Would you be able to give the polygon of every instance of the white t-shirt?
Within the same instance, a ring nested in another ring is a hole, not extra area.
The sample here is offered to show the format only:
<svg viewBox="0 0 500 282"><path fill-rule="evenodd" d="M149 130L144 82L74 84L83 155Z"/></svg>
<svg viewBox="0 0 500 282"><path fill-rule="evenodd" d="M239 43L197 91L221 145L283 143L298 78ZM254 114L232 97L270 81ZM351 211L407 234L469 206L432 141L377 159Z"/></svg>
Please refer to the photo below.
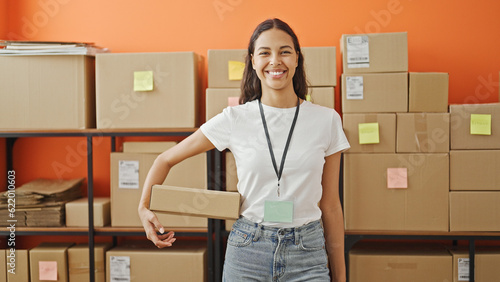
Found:
<svg viewBox="0 0 500 282"><path fill-rule="evenodd" d="M278 198L277 189L278 179L271 158L257 100L245 103L245 104L227 108L201 126L201 130L216 148L221 151L228 149L234 154L237 169L238 183L237 188L242 197L241 210L241 215L255 222L270 226L291 227L296 227L321 218L321 210L317 207L323 193L321 184L325 157L349 148L350 146L343 131L340 117L335 110L304 101L300 106L299 114L287 154L280 183L280 194ZM284 149L296 108L276 108L262 104L277 165L279 170ZM265 200L278 201L293 201L293 223L286 223L264 222L264 204Z"/></svg>

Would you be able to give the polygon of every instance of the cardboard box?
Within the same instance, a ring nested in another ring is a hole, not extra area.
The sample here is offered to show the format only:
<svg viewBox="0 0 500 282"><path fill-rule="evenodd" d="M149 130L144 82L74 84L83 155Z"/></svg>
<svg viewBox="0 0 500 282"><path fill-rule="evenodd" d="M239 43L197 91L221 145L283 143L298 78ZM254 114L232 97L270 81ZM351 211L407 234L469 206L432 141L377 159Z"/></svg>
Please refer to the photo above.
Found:
<svg viewBox="0 0 500 282"><path fill-rule="evenodd" d="M207 252L206 245L199 242L193 241L183 243L178 240L170 248L159 249L149 242L147 245L137 243L116 247L106 252L106 281L129 281L133 282L152 281L158 281L159 277L164 281L207 281Z"/></svg>
<svg viewBox="0 0 500 282"><path fill-rule="evenodd" d="M448 112L449 74L447 73L437 73L427 72L423 73L413 72L409 72L409 112L440 112L444 113Z"/></svg>
<svg viewBox="0 0 500 282"><path fill-rule="evenodd" d="M240 194L236 192L220 191L161 185L153 185L150 200L150 209L156 213L165 213L183 215L197 216L218 219L238 219L240 214Z"/></svg>
<svg viewBox="0 0 500 282"><path fill-rule="evenodd" d="M492 103L490 104L476 104L450 105L450 121L451 123L450 128L451 150L467 149L500 149L500 103Z"/></svg>
<svg viewBox="0 0 500 282"><path fill-rule="evenodd" d="M434 154L344 154L344 204L345 230L389 230L448 231L449 154L439 153Z"/></svg>
<svg viewBox="0 0 500 282"><path fill-rule="evenodd" d="M68 260L67 251L74 243L50 242L38 244L38 246L33 248L29 251L30 281L35 282L51 280L54 281L69 282L68 269Z"/></svg>
<svg viewBox="0 0 500 282"><path fill-rule="evenodd" d="M69 202L65 204L66 226L71 227L88 227L88 198L82 198L77 200ZM93 200L94 227L101 227L110 225L110 197L94 197Z"/></svg>
<svg viewBox="0 0 500 282"><path fill-rule="evenodd" d="M233 49L231 50L208 50L208 88L240 88L241 83L247 50L245 49Z"/></svg>
<svg viewBox="0 0 500 282"><path fill-rule="evenodd" d="M238 88L206 88L206 119L207 121L218 114L222 112L226 107L231 106L235 106L239 104L239 99L242 91Z"/></svg>
<svg viewBox="0 0 500 282"><path fill-rule="evenodd" d="M500 150L455 150L450 152L450 190L500 190Z"/></svg>
<svg viewBox="0 0 500 282"><path fill-rule="evenodd" d="M6 282L7 276L7 270L6 251L8 250L2 249L0 251L0 282Z"/></svg>
<svg viewBox="0 0 500 282"><path fill-rule="evenodd" d="M432 153L449 152L450 143L449 138L450 116L448 113L397 113L397 131L396 151L399 153Z"/></svg>
<svg viewBox="0 0 500 282"><path fill-rule="evenodd" d="M475 248L475 259L474 263L475 267L474 271L475 273L475 281L496 281L500 275L500 268L498 267L500 264L500 249L496 246L479 246ZM470 276L469 273L469 252L465 248L458 247L449 250L452 255L453 261L453 282L469 281Z"/></svg>
<svg viewBox="0 0 500 282"><path fill-rule="evenodd" d="M124 153L115 152L111 154L111 225L118 227L142 227L137 211L138 206L146 176L158 154ZM187 159L172 168L163 184L167 185L193 187L207 188L207 166L206 154L201 154ZM207 227L207 219L194 217L167 215L159 215L158 217L161 223L168 227Z"/></svg>
<svg viewBox="0 0 500 282"><path fill-rule="evenodd" d="M95 128L96 123L95 110L95 89L94 85L95 77L95 57L80 55L53 55L49 56L0 56L0 110L0 128L5 129L78 129Z"/></svg>
<svg viewBox="0 0 500 282"><path fill-rule="evenodd" d="M225 155L226 159L225 167L226 169L226 175L225 173L226 179L226 191L238 191L237 188L238 180L236 162L234 156L230 151L226 151Z"/></svg>
<svg viewBox="0 0 500 282"><path fill-rule="evenodd" d="M452 191L449 193L450 213L450 231L500 231L500 203L500 192L496 191L492 191L488 192L484 191Z"/></svg>
<svg viewBox="0 0 500 282"><path fill-rule="evenodd" d="M10 249L6 250L7 270L7 282L24 282L29 281L30 277L30 273L29 260L28 250L24 249L15 249L15 252L10 252ZM14 261L9 257L10 256L14 257Z"/></svg>
<svg viewBox="0 0 500 282"><path fill-rule="evenodd" d="M301 50L304 57L304 61L306 76L310 86L315 87L333 87L337 85L336 64L336 48L331 46L329 47L302 47Z"/></svg>
<svg viewBox="0 0 500 282"><path fill-rule="evenodd" d="M409 245L404 243L392 242L387 243L377 242L376 246L363 247L363 245L353 248L349 254L349 281L354 282L390 282L413 281L451 281L452 277L452 257L444 247L420 243L417 245L413 244Z"/></svg>
<svg viewBox="0 0 500 282"><path fill-rule="evenodd" d="M343 128L351 147L348 151L348 153L358 153L362 152L367 153L396 153L396 115L391 113L379 114L374 113L372 114L343 114Z"/></svg>
<svg viewBox="0 0 500 282"><path fill-rule="evenodd" d="M96 89L97 111L97 127L101 129L118 128L190 128L199 126L198 107L201 91L199 75L199 66L202 62L201 57L192 52L174 52L170 53L133 53L97 54L96 59Z"/></svg>
<svg viewBox="0 0 500 282"><path fill-rule="evenodd" d="M333 109L335 105L335 88L333 87L309 87L308 93L310 101L315 104Z"/></svg>
<svg viewBox="0 0 500 282"><path fill-rule="evenodd" d="M378 73L376 74L343 74L341 86L342 98L342 109L344 113L361 113L384 112L408 112L408 77L407 73Z"/></svg>
<svg viewBox="0 0 500 282"><path fill-rule="evenodd" d="M362 34L342 35L340 45L342 60L342 68L344 74L367 73L400 72L404 72L408 71L408 53L407 32L399 32L395 33L382 33Z"/></svg>
<svg viewBox="0 0 500 282"><path fill-rule="evenodd" d="M123 152L126 153L150 153L159 154L171 148L177 144L177 142L169 141L146 142L136 142L126 141L128 142L123 142Z"/></svg>
<svg viewBox="0 0 500 282"><path fill-rule="evenodd" d="M87 244L80 244L73 246L68 249L68 257L69 279L72 282L85 282L89 281L90 274L89 271L89 248ZM97 282L106 282L106 273L105 269L106 261L106 251L112 247L112 243L96 243L94 246L94 258L95 268L94 266L95 280Z"/></svg>

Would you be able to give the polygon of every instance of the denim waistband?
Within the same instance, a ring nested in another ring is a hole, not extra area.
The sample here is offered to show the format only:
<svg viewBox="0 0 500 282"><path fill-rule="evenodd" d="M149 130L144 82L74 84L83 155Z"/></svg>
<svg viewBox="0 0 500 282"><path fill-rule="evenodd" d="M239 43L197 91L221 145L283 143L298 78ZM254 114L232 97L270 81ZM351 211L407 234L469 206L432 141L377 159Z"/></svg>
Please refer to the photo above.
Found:
<svg viewBox="0 0 500 282"><path fill-rule="evenodd" d="M237 226L250 232L255 232L254 236L254 240L258 240L260 236L261 237L280 237L283 239L291 239L298 243L298 237L302 235L303 236L309 232L321 227L321 220L317 220L313 221L301 226L297 227L287 227L287 228L272 226L267 226L260 223L256 223L244 217L240 217L237 221Z"/></svg>

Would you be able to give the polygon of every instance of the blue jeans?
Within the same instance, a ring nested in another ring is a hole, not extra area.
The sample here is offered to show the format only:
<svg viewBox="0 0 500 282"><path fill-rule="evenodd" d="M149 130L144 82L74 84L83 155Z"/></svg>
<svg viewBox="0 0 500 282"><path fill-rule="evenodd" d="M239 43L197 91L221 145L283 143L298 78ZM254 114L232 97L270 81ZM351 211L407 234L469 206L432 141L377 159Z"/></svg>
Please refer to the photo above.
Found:
<svg viewBox="0 0 500 282"><path fill-rule="evenodd" d="M325 248L325 242L323 229L319 220L307 224L300 227L292 228L267 227L260 224L254 223L245 218L241 217L233 226L228 238L223 274L223 282L250 281L309 281L330 281L327 256Z"/></svg>

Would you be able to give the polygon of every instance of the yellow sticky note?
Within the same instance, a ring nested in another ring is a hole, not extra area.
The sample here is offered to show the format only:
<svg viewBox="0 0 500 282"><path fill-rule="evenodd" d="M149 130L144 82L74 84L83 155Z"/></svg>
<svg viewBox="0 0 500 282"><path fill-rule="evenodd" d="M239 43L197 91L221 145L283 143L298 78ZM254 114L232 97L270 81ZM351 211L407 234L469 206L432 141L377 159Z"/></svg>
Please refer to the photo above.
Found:
<svg viewBox="0 0 500 282"><path fill-rule="evenodd" d="M305 98L306 98L306 101L312 101L312 98L310 94L307 94Z"/></svg>
<svg viewBox="0 0 500 282"><path fill-rule="evenodd" d="M234 80L242 80L245 67L245 63L237 61L228 61L228 68L229 80L233 81Z"/></svg>
<svg viewBox="0 0 500 282"><path fill-rule="evenodd" d="M379 124L377 123L360 123L359 125L358 123L359 139L359 144L376 144L380 143L379 136Z"/></svg>
<svg viewBox="0 0 500 282"><path fill-rule="evenodd" d="M135 71L134 74L134 91L152 91L153 89L153 71Z"/></svg>
<svg viewBox="0 0 500 282"><path fill-rule="evenodd" d="M390 189L399 188L408 188L408 181L407 168L387 168L387 188L392 188Z"/></svg>
<svg viewBox="0 0 500 282"><path fill-rule="evenodd" d="M239 97L228 97L228 106L230 106L230 107L239 105Z"/></svg>
<svg viewBox="0 0 500 282"><path fill-rule="evenodd" d="M57 261L39 261L39 280L48 281L56 281L58 280L57 273Z"/></svg>
<svg viewBox="0 0 500 282"><path fill-rule="evenodd" d="M470 121L471 119L470 126L470 134L477 135L491 135L491 115L489 114L471 114Z"/></svg>

